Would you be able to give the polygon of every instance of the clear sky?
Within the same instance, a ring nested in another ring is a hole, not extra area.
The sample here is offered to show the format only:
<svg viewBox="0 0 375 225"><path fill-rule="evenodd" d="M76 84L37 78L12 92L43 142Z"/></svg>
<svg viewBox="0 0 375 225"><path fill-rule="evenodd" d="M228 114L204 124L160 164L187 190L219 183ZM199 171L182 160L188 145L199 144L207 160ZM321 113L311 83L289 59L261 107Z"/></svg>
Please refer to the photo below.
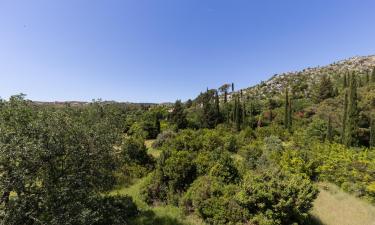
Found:
<svg viewBox="0 0 375 225"><path fill-rule="evenodd" d="M29 99L49 101L60 100L87 100L96 99L141 102L161 102L192 98L207 87L215 88L226 82L234 82L238 88L251 86L262 80L266 80L274 74L315 66L328 64L334 61L357 55L366 55L375 54L375 0L369 0L187 0L0 0L0 97L5 98L21 92L27 94Z"/></svg>

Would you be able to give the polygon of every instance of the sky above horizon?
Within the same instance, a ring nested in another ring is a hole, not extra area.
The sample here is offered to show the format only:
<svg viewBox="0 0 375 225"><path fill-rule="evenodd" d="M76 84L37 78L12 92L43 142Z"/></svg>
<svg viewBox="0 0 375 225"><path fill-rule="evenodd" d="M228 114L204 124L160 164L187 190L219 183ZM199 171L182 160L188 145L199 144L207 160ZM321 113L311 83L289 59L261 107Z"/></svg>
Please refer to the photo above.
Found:
<svg viewBox="0 0 375 225"><path fill-rule="evenodd" d="M25 93L30 100L59 101L74 100L89 101L93 99L139 102L171 102L177 99L187 100L196 96L207 88L216 88L225 83L235 82L236 88L244 88L268 79L274 74L327 64L353 56L375 54L375 0L318 0L310 1L288 0L132 0L0 0L0 97L5 98L20 93Z"/></svg>

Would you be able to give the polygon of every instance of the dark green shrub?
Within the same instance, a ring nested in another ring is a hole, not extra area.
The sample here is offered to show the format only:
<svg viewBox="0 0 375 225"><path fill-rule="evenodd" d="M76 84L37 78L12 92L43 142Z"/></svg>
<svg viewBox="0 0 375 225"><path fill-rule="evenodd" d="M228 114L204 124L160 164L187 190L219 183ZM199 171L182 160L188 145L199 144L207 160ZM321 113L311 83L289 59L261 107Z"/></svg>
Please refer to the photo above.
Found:
<svg viewBox="0 0 375 225"><path fill-rule="evenodd" d="M180 205L189 213L195 213L209 224L215 224L219 225L240 223L245 221L246 217L246 211L237 202L233 200L233 196L238 191L238 187L234 185L227 185L221 182L218 178L208 176L204 176L197 179L191 186L181 200Z"/></svg>
<svg viewBox="0 0 375 225"><path fill-rule="evenodd" d="M259 174L249 173L244 180L240 191L235 198L242 207L246 208L251 215L261 215L271 220L275 221L274 224L291 224L295 222L303 222L308 216L308 211L312 208L312 204L318 193L317 189L308 178L299 174L293 174L279 170L273 170L271 171L263 171Z"/></svg>

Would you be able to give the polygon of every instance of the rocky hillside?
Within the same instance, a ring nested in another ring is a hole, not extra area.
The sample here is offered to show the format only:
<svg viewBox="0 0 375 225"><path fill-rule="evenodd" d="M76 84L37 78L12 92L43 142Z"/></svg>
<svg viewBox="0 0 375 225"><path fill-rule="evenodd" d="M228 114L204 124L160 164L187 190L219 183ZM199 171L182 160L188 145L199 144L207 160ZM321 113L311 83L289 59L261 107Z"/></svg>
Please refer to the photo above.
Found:
<svg viewBox="0 0 375 225"><path fill-rule="evenodd" d="M336 62L326 66L320 67L308 68L301 71L283 73L274 75L268 80L257 85L242 90L243 94L246 96L250 96L260 98L276 95L284 91L285 87L288 85L297 96L306 97L311 97L313 87L319 80L322 75L327 75L332 77L334 82L340 82L342 78L342 75L350 72L354 72L365 82L364 76L371 71L375 66L375 54L370 56L354 57ZM239 91L233 93L239 93L241 90Z"/></svg>

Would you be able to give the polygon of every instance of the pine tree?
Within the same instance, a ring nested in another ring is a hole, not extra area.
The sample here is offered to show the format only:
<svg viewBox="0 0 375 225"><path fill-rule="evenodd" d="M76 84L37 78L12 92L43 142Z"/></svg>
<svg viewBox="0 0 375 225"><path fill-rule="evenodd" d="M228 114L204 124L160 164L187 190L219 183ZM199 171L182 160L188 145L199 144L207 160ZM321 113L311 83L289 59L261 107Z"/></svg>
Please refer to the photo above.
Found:
<svg viewBox="0 0 375 225"><path fill-rule="evenodd" d="M369 144L370 148L374 148L375 146L375 120L373 119L371 119L370 132L370 139Z"/></svg>
<svg viewBox="0 0 375 225"><path fill-rule="evenodd" d="M345 135L346 131L347 117L348 101L348 91L345 91L344 103L343 108L343 115L342 126L341 139L341 143L344 144Z"/></svg>
<svg viewBox="0 0 375 225"><path fill-rule="evenodd" d="M350 82L348 98L348 106L347 113L346 126L345 139L344 144L347 146L352 146L356 144L357 140L357 133L359 116L357 102L357 81L354 75L354 73L350 78Z"/></svg>
<svg viewBox="0 0 375 225"><path fill-rule="evenodd" d="M333 132L332 123L331 116L329 116L328 121L327 129L327 133L326 137L327 141L332 142L333 140Z"/></svg>

